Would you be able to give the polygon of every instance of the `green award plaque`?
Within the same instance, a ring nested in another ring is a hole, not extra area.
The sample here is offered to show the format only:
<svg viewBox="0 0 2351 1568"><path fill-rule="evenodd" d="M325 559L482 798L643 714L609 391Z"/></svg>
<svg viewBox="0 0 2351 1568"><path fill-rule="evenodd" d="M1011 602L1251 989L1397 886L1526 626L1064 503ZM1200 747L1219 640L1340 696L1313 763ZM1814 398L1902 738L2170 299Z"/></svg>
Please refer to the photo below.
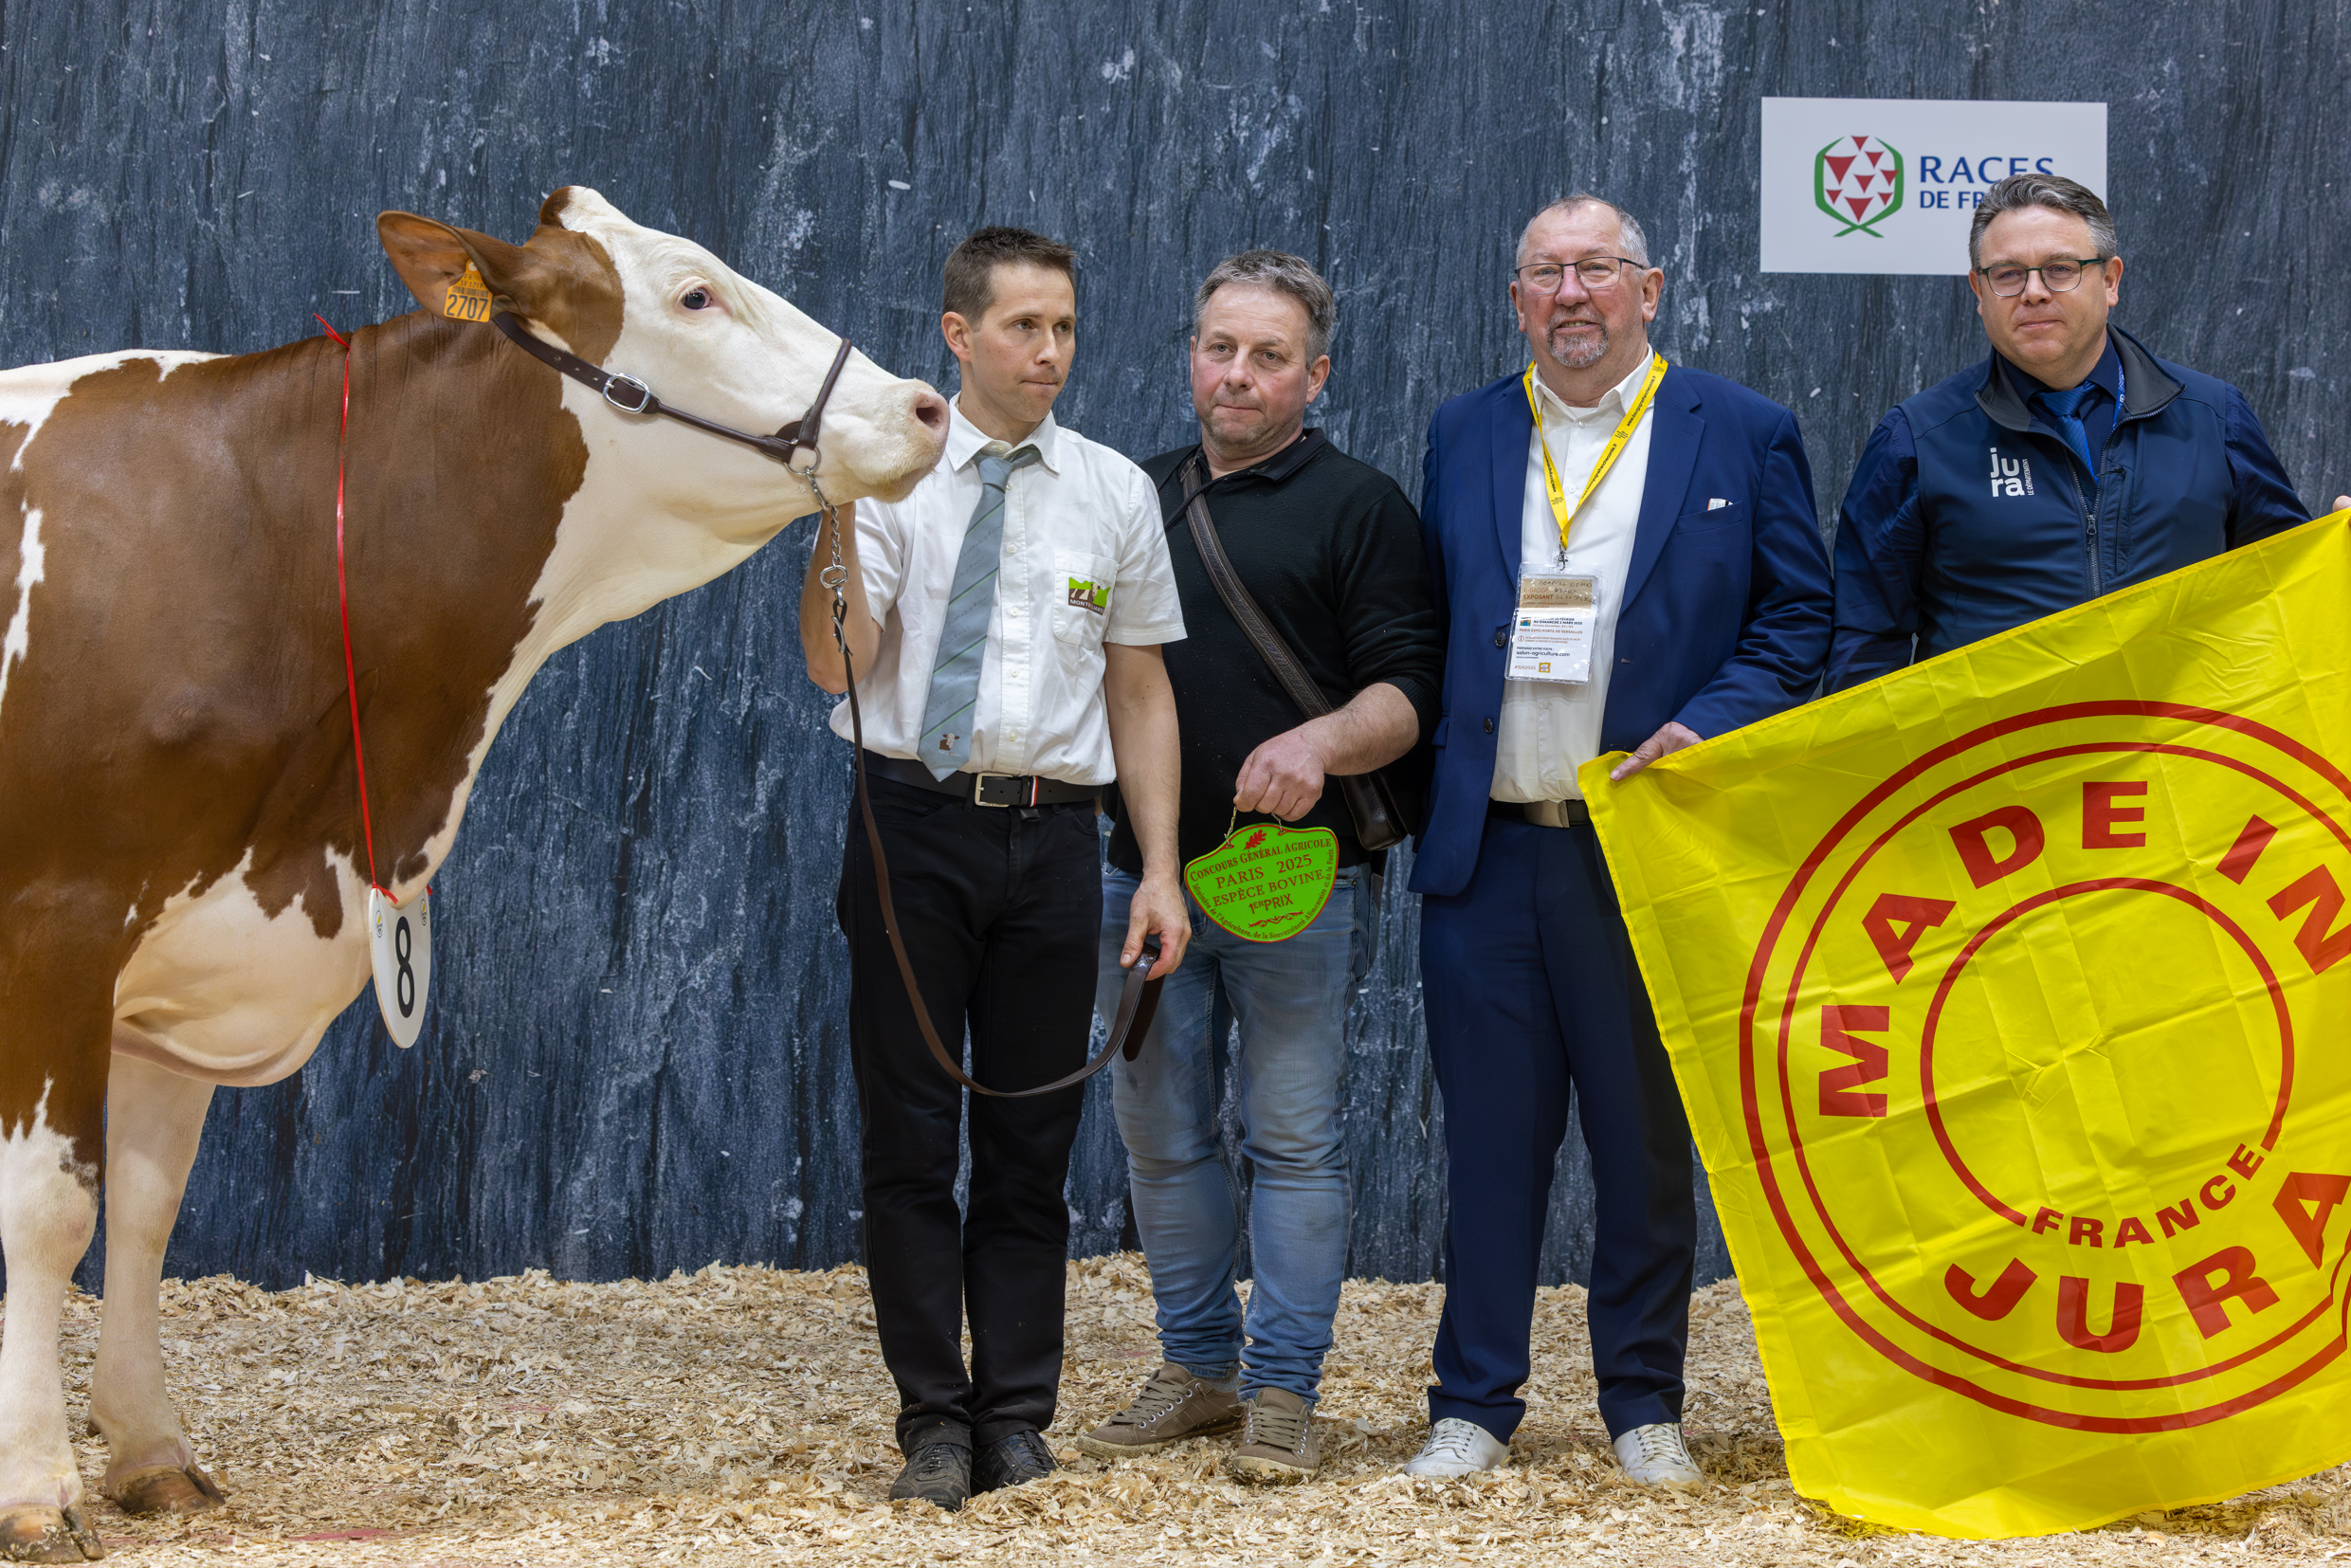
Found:
<svg viewBox="0 0 2351 1568"><path fill-rule="evenodd" d="M1220 847L1187 864L1184 881L1204 912L1219 926L1250 941L1285 940L1308 927L1321 913L1333 891L1338 866L1338 844L1334 831L1323 828L1294 830L1276 823L1244 825L1231 831Z"/></svg>

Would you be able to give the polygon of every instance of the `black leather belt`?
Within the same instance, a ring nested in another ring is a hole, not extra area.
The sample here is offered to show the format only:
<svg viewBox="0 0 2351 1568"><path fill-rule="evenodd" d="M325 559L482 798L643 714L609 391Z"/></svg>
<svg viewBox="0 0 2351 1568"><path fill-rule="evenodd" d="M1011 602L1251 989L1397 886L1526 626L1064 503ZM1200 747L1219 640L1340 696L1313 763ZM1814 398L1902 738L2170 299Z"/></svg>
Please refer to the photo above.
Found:
<svg viewBox="0 0 2351 1568"><path fill-rule="evenodd" d="M1524 803L1489 800L1486 811L1489 817L1523 822L1531 825L1553 828L1586 827L1590 826L1590 814L1586 803L1580 800L1562 800Z"/></svg>
<svg viewBox="0 0 2351 1568"><path fill-rule="evenodd" d="M937 793L958 796L977 806L996 808L1055 806L1094 800L1098 786L1077 784L1043 776L957 772L941 781L919 762L882 756L868 751L865 754L867 774Z"/></svg>

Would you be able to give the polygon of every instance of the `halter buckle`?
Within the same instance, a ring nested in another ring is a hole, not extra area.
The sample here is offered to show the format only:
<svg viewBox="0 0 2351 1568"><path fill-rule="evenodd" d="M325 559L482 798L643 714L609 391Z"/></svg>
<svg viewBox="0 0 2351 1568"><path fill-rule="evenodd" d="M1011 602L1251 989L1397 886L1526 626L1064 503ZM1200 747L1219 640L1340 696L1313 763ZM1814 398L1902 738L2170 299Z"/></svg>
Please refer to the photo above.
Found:
<svg viewBox="0 0 2351 1568"><path fill-rule="evenodd" d="M647 384L631 375L614 373L609 375L602 390L603 398L615 409L628 413L644 413L650 408L655 399ZM619 394L622 388L633 390L634 401L627 401Z"/></svg>

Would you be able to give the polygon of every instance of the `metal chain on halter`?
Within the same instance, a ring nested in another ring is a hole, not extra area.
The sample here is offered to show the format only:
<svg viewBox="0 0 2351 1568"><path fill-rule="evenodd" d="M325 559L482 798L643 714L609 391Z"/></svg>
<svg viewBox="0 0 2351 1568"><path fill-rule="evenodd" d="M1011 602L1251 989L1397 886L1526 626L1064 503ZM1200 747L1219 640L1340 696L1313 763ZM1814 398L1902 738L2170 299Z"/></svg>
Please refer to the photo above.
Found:
<svg viewBox="0 0 2351 1568"><path fill-rule="evenodd" d="M814 472L816 464L802 475L819 504L829 533L830 563L819 574L819 582L832 592L832 619L837 647L843 656L845 674L849 673L849 657L846 630L847 605L846 594L847 571L844 562L837 507L826 497ZM817 463L821 464L821 448L816 448Z"/></svg>

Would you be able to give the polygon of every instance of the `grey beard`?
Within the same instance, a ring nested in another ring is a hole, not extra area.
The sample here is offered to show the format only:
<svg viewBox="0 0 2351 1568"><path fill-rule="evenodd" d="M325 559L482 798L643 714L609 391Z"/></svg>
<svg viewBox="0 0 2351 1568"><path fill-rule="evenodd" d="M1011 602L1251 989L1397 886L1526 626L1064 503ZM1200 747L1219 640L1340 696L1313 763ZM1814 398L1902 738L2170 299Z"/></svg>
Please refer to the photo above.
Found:
<svg viewBox="0 0 2351 1568"><path fill-rule="evenodd" d="M1610 339L1608 330L1603 323L1576 322L1552 330L1550 343L1555 358L1570 369L1582 370L1599 362L1609 353ZM1572 327L1589 327L1596 333L1596 337L1574 340L1574 346L1563 346L1563 335Z"/></svg>

